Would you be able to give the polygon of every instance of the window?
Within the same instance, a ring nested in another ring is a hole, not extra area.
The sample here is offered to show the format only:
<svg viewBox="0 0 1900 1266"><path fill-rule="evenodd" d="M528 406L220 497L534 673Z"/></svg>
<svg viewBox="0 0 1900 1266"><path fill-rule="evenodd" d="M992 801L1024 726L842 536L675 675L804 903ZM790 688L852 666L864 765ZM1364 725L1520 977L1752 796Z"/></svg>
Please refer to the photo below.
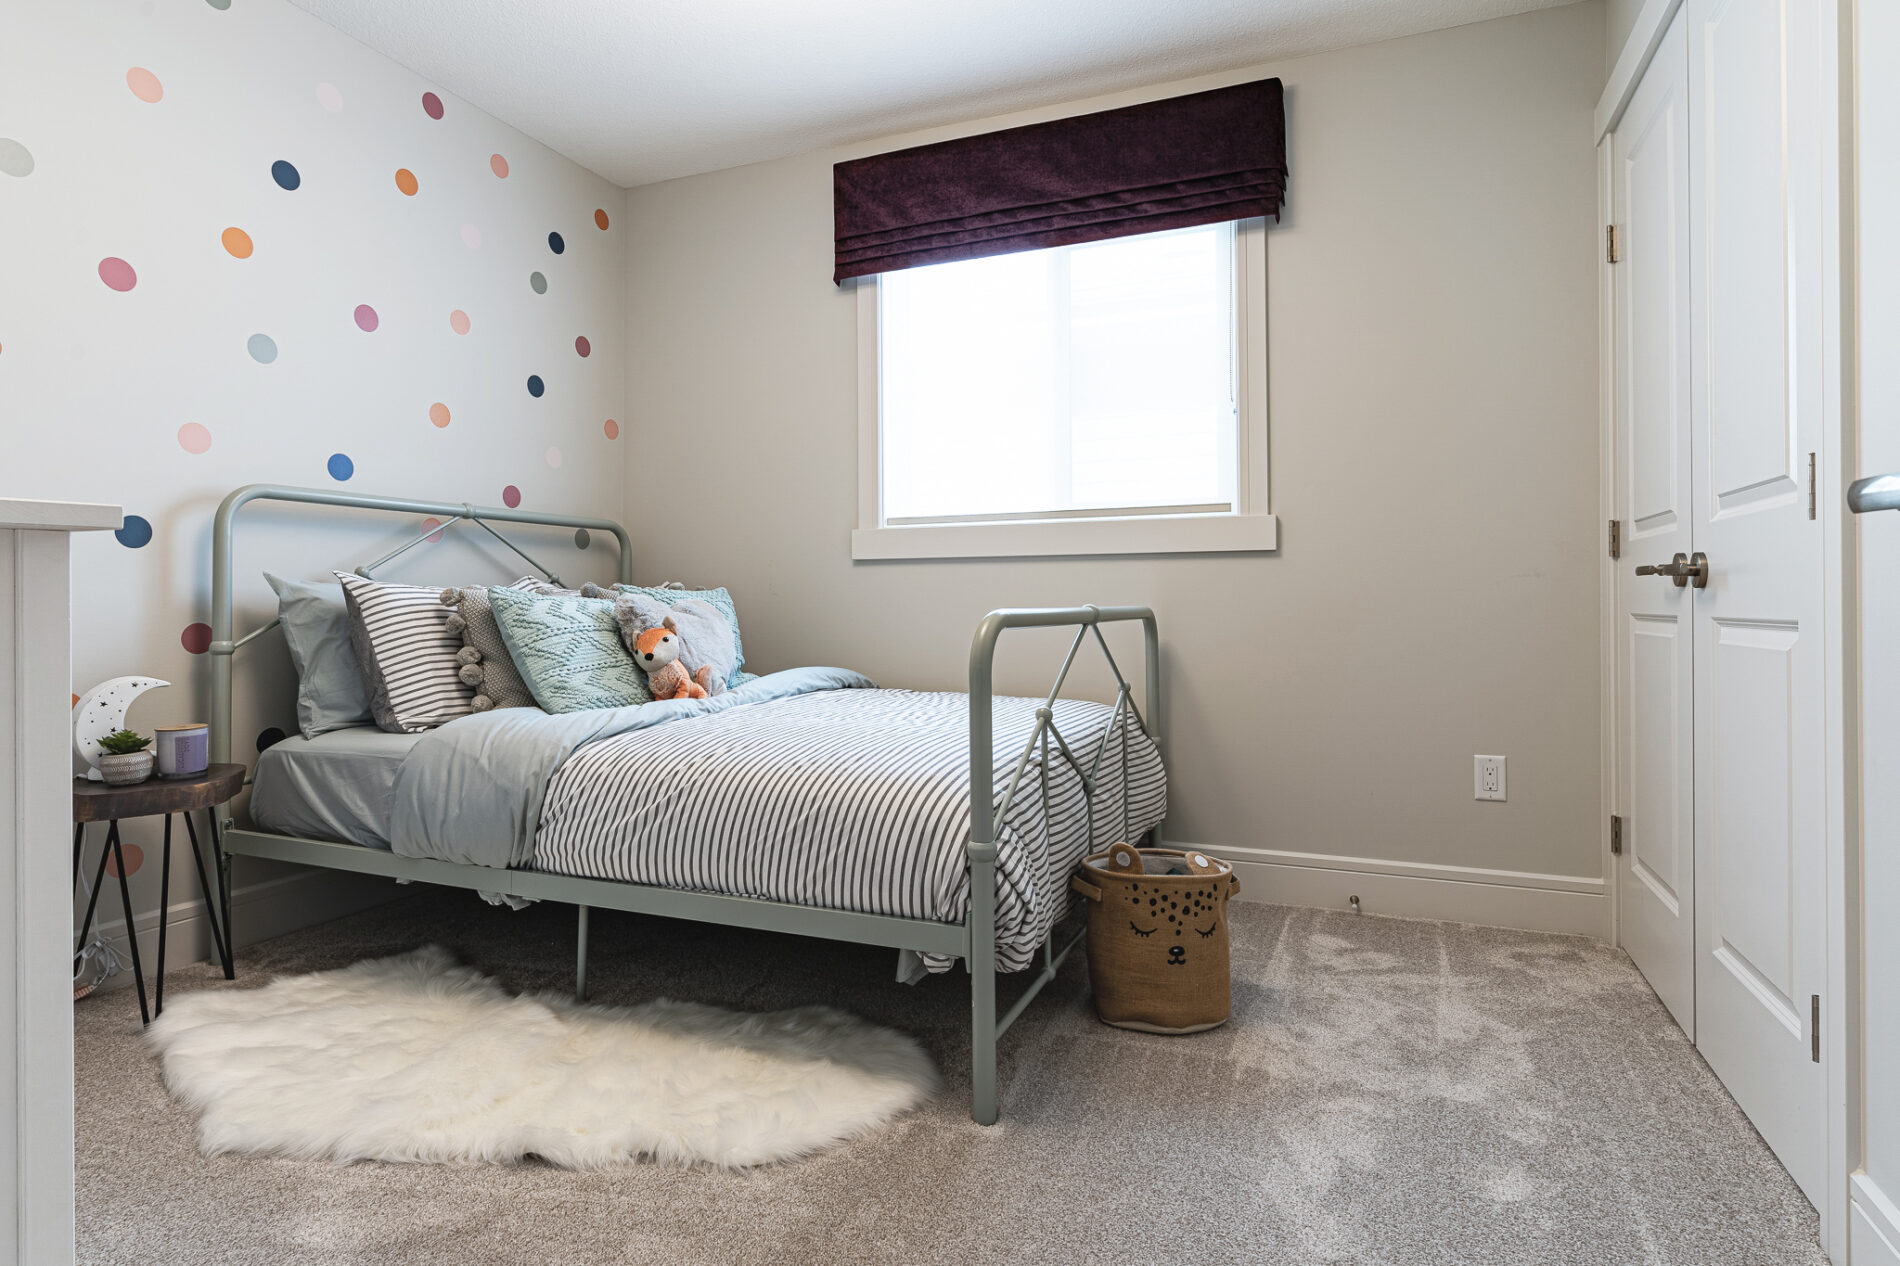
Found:
<svg viewBox="0 0 1900 1266"><path fill-rule="evenodd" d="M1265 512L1264 271L1263 228L1258 220L1196 227L902 270L860 280L862 522L853 539L854 558L884 558L1273 549L1275 523Z"/></svg>

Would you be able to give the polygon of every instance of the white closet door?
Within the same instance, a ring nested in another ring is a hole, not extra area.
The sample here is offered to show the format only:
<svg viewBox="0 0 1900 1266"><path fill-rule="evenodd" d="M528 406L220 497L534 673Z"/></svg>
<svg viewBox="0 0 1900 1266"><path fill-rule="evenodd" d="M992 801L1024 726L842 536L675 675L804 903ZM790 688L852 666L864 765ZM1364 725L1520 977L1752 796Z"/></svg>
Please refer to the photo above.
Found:
<svg viewBox="0 0 1900 1266"><path fill-rule="evenodd" d="M1695 704L1696 1040L1704 1056L1810 1199L1819 1202L1825 1190L1824 1077L1811 1045L1814 1003L1825 984L1825 784L1822 529L1810 510L1810 460L1821 460L1824 372L1822 190L1823 96L1821 6L1812 0L1689 0L1693 329L1693 541L1709 559L1709 587L1694 592Z"/></svg>
<svg viewBox="0 0 1900 1266"><path fill-rule="evenodd" d="M1691 422L1688 66L1684 16L1679 11L1610 140L1618 262L1614 269L1614 407L1623 542L1616 589L1619 815L1623 820L1623 851L1616 865L1621 942L1687 1034L1695 1034L1693 746L1694 592L1660 576L1636 577L1634 567L1691 553Z"/></svg>

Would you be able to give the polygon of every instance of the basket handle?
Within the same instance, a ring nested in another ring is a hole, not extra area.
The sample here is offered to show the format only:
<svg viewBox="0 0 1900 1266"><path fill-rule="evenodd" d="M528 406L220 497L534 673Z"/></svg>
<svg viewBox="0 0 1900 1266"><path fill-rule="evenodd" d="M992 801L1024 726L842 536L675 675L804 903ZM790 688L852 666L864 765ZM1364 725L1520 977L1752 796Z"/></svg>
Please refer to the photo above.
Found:
<svg viewBox="0 0 1900 1266"><path fill-rule="evenodd" d="M1100 887L1085 880L1080 874L1071 875L1070 886L1072 891L1092 901L1101 902L1102 894Z"/></svg>
<svg viewBox="0 0 1900 1266"><path fill-rule="evenodd" d="M1229 881L1227 896L1231 897L1237 894L1240 890L1240 885L1238 875L1230 872L1228 877Z"/></svg>

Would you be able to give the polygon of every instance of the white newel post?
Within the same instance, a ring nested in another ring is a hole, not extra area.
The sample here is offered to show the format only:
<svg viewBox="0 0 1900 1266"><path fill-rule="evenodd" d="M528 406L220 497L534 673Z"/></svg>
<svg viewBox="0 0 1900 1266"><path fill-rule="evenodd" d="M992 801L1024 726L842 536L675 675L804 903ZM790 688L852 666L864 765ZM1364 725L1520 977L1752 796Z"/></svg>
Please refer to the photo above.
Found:
<svg viewBox="0 0 1900 1266"><path fill-rule="evenodd" d="M117 506L0 499L0 838L5 858L0 867L0 1139L0 1261L66 1266L74 1261L73 1085L70 856L72 848L69 533L118 528L123 519Z"/></svg>

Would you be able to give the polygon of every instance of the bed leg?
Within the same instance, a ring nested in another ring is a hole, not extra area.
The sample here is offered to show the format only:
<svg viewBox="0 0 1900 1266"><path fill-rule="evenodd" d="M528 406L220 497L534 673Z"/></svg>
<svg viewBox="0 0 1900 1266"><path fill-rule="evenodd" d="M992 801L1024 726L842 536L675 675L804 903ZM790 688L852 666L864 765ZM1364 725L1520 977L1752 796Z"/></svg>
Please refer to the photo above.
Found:
<svg viewBox="0 0 1900 1266"><path fill-rule="evenodd" d="M995 866L997 854L996 844L972 842L969 846L971 889L970 922L970 953L972 1024L972 1117L978 1124L991 1125L998 1119L995 942Z"/></svg>
<svg viewBox="0 0 1900 1266"><path fill-rule="evenodd" d="M589 921L589 907L583 904L578 906L577 943L577 952L575 982L575 1002L585 1002L587 998L587 964Z"/></svg>

